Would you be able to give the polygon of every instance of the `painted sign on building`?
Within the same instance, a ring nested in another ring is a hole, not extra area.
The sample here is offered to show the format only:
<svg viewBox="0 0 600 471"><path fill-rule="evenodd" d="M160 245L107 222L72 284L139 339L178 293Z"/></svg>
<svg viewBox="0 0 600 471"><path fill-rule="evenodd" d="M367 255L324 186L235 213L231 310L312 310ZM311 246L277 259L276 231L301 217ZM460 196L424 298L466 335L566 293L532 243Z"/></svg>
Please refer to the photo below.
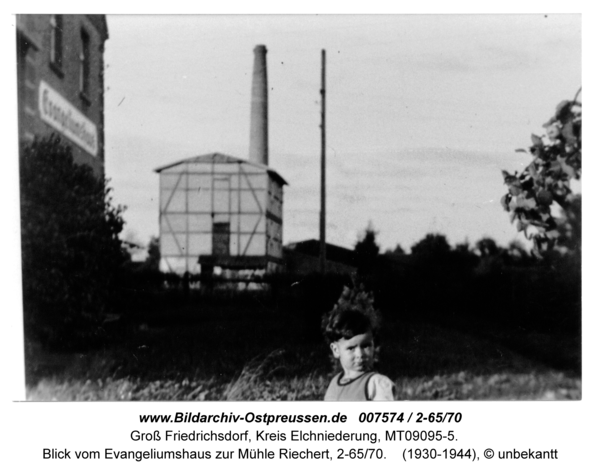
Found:
<svg viewBox="0 0 600 471"><path fill-rule="evenodd" d="M68 101L55 90L42 80L39 89L39 107L41 118L48 124L79 146L92 155L97 157L98 149L98 138L96 125Z"/></svg>

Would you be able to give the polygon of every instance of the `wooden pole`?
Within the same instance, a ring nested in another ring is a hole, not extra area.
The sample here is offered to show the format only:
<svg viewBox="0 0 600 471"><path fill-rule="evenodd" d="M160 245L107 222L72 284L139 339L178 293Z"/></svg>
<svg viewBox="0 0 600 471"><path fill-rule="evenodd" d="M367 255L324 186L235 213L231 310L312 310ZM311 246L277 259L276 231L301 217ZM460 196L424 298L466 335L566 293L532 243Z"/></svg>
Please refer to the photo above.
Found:
<svg viewBox="0 0 600 471"><path fill-rule="evenodd" d="M320 228L320 271L323 276L326 270L326 185L326 136L325 121L326 85L325 76L326 52L323 48L322 53L322 70L321 77L322 81L321 94L322 98L321 103L321 188Z"/></svg>

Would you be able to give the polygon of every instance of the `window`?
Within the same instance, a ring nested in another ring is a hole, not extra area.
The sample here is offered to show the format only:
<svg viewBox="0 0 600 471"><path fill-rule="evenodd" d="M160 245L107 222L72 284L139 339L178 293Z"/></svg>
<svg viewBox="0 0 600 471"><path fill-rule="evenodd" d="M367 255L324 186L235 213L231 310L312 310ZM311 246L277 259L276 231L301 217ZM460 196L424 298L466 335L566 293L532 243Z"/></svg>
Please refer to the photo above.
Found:
<svg viewBox="0 0 600 471"><path fill-rule="evenodd" d="M24 104L24 112L30 115L35 115L37 107L37 73L36 62L37 46L22 34L18 36L17 50L18 70L17 68L19 88L18 92L19 102Z"/></svg>
<svg viewBox="0 0 600 471"><path fill-rule="evenodd" d="M88 34L85 30L81 30L81 41L80 64L80 94L82 98L89 103L90 91L90 39Z"/></svg>
<svg viewBox="0 0 600 471"><path fill-rule="evenodd" d="M227 256L230 255L230 222L213 222L212 249L212 255L223 255Z"/></svg>
<svg viewBox="0 0 600 471"><path fill-rule="evenodd" d="M53 69L62 77L63 53L63 19L62 15L51 15L50 19L51 29L50 63Z"/></svg>
<svg viewBox="0 0 600 471"><path fill-rule="evenodd" d="M37 81L35 63L30 53L24 58L25 94L25 110L30 114L34 114L37 107L37 89L36 85Z"/></svg>

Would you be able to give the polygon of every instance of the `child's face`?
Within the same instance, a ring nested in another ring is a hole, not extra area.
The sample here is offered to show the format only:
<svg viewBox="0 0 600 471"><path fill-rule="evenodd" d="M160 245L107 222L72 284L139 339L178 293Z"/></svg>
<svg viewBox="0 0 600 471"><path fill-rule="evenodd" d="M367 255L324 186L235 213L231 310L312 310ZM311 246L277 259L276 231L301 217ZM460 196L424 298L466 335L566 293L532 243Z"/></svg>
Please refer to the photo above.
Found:
<svg viewBox="0 0 600 471"><path fill-rule="evenodd" d="M371 331L366 333L357 335L349 339L342 338L330 344L334 357L339 360L344 372L344 378L348 379L352 379L359 376L363 373L371 370L373 366L374 350L374 343Z"/></svg>

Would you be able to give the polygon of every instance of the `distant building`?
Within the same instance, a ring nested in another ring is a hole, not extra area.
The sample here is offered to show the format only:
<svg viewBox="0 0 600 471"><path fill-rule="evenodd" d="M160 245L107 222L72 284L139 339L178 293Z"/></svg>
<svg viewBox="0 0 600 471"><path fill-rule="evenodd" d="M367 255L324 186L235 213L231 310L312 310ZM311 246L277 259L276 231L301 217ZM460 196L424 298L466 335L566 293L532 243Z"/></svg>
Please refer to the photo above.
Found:
<svg viewBox="0 0 600 471"><path fill-rule="evenodd" d="M303 241L289 244L284 247L284 256L286 269L289 273L298 274L306 274L320 271L319 259L320 253L320 244L319 240L313 239ZM350 274L355 273L357 268L354 251L346 248L327 243L326 246L326 272L330 273L345 274Z"/></svg>
<svg viewBox="0 0 600 471"><path fill-rule="evenodd" d="M283 268L282 248L283 186L287 183L278 173L262 164L217 153L212 153L179 161L154 170L160 175L160 237L161 271L179 273L212 273L214 268L236 272L252 271L258 274L279 271Z"/></svg>
<svg viewBox="0 0 600 471"><path fill-rule="evenodd" d="M75 163L89 165L99 177L104 175L104 45L109 36L105 15L17 15L17 67L19 142L27 142L54 132L71 145Z"/></svg>

